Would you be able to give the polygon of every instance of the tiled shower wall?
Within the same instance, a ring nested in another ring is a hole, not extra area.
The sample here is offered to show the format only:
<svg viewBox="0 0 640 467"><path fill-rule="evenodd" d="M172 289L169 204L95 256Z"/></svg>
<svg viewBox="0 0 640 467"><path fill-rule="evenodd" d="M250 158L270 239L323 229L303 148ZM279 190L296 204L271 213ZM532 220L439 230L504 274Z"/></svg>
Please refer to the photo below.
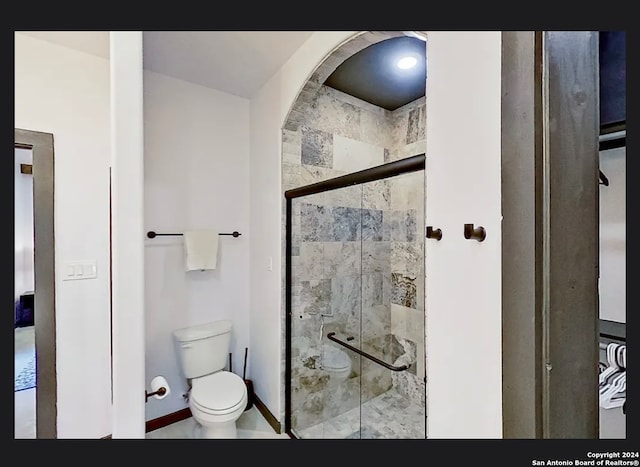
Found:
<svg viewBox="0 0 640 467"><path fill-rule="evenodd" d="M424 172L420 171L383 180L299 198L292 199L292 426L305 428L344 412L392 387L424 407ZM283 131L283 158L282 175L283 191L335 177L425 152L425 97L391 112L323 85L314 95L308 97L303 116L288 122ZM330 371L325 371L323 344L334 346L348 354L352 362L352 371L347 379L336 384ZM394 365L411 364L408 371L392 372L337 345L325 337L332 330L341 341L352 336L351 344Z"/></svg>

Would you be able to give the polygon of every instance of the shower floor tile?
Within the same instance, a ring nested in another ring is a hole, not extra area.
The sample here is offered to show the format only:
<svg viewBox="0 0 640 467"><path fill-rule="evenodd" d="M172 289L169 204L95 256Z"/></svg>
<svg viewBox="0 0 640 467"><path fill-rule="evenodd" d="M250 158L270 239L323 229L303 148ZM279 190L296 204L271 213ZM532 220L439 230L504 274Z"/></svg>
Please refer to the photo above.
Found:
<svg viewBox="0 0 640 467"><path fill-rule="evenodd" d="M302 439L424 439L426 435L426 420L423 407L412 402L399 393L392 389L363 404L361 408L354 408L336 417L303 430L299 433Z"/></svg>

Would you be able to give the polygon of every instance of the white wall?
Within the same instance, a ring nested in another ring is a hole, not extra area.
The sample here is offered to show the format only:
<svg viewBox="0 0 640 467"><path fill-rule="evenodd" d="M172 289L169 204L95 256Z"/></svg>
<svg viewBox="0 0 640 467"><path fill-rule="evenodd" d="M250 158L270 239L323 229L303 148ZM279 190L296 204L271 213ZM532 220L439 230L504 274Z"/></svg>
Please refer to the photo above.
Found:
<svg viewBox="0 0 640 467"><path fill-rule="evenodd" d="M55 286L58 405L57 433L59 438L99 438L111 433L110 321L109 274L109 166L110 160L109 125L109 61L101 58L15 33L15 127L24 129L52 133L54 141L55 175L54 227L55 231ZM61 275L65 261L97 261L97 278L85 280L63 281Z"/></svg>
<svg viewBox="0 0 640 467"><path fill-rule="evenodd" d="M188 407L181 395L188 389L179 367L172 336L174 329L221 319L229 319L233 321L232 340L233 372L242 376L245 346L251 357L263 350L250 345L249 278L249 247L254 238L262 238L267 227L280 225L278 216L250 231L249 223L249 119L249 101L235 96L145 70L144 74L145 206L145 232L178 233L191 229L211 229L226 233L238 231L241 237L219 236L217 269L208 271L184 271L183 237L157 237L145 240L145 289L146 373L147 389L153 376L164 375L172 391L165 399L149 398L146 409L146 419L150 420ZM262 322L253 331L259 335L273 332L260 327ZM256 368L247 364L247 379ZM260 315L262 311L259 300L253 303Z"/></svg>
<svg viewBox="0 0 640 467"><path fill-rule="evenodd" d="M143 135L143 72L142 31L117 31L109 33L110 79L111 154L112 284L112 362L113 438L144 438L145 432L144 416L145 412L144 350L144 257L143 212L144 208Z"/></svg>
<svg viewBox="0 0 640 467"><path fill-rule="evenodd" d="M600 282L599 286L600 302L600 318L602 319L626 323L626 148L618 148L600 152L600 168L609 180L609 186L600 185Z"/></svg>
<svg viewBox="0 0 640 467"><path fill-rule="evenodd" d="M498 438L502 437L501 265L501 33L492 31L474 32L439 32L427 33L427 60L429 64L426 93L427 124L426 185L426 224L443 229L442 241L426 241L426 274L427 436L431 438ZM483 242L465 239L463 233L466 222L485 227L487 235Z"/></svg>
<svg viewBox="0 0 640 467"><path fill-rule="evenodd" d="M33 175L21 173L21 164L32 164L32 151L28 149L15 148L14 173L14 244L15 252L14 275L14 298L16 302L24 292L34 290L34 234L33 211Z"/></svg>
<svg viewBox="0 0 640 467"><path fill-rule="evenodd" d="M282 362L285 331L281 308L283 283L281 257L284 234L281 229L281 224L284 195L281 190L281 157L282 127L292 104L311 73L333 49L352 36L354 32L328 31L314 33L292 56L287 62L251 100L250 210L251 214L250 247L250 305L251 341L249 358L251 367L251 376L256 394L278 420L283 424L284 402L284 362Z"/></svg>

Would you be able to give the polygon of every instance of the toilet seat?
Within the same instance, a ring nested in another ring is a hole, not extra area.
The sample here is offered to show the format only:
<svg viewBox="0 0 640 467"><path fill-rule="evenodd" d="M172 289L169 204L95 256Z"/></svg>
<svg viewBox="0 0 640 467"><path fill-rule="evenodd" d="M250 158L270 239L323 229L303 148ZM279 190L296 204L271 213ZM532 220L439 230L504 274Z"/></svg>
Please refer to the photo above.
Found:
<svg viewBox="0 0 640 467"><path fill-rule="evenodd" d="M203 377L193 379L190 398L190 402L199 410L205 413L213 415L224 415L233 412L244 405L246 405L246 385L241 377L232 372L224 371L220 371Z"/></svg>

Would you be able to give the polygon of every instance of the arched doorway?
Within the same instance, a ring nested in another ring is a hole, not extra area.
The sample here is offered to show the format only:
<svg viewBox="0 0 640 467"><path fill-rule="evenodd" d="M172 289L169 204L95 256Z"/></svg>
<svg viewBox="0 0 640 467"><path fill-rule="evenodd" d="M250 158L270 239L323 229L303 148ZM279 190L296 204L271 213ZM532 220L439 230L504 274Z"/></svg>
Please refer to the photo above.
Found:
<svg viewBox="0 0 640 467"><path fill-rule="evenodd" d="M288 203L283 211L285 298L282 309L286 332L285 361L285 430L298 438L426 438L424 298L424 208L425 102L424 89L422 95L392 109L330 86L341 65L363 53L371 53L376 45L418 41L423 66L426 53L425 35L394 32L361 32L329 54L306 82L293 105L282 130L282 188ZM424 67L421 78L426 83Z"/></svg>

